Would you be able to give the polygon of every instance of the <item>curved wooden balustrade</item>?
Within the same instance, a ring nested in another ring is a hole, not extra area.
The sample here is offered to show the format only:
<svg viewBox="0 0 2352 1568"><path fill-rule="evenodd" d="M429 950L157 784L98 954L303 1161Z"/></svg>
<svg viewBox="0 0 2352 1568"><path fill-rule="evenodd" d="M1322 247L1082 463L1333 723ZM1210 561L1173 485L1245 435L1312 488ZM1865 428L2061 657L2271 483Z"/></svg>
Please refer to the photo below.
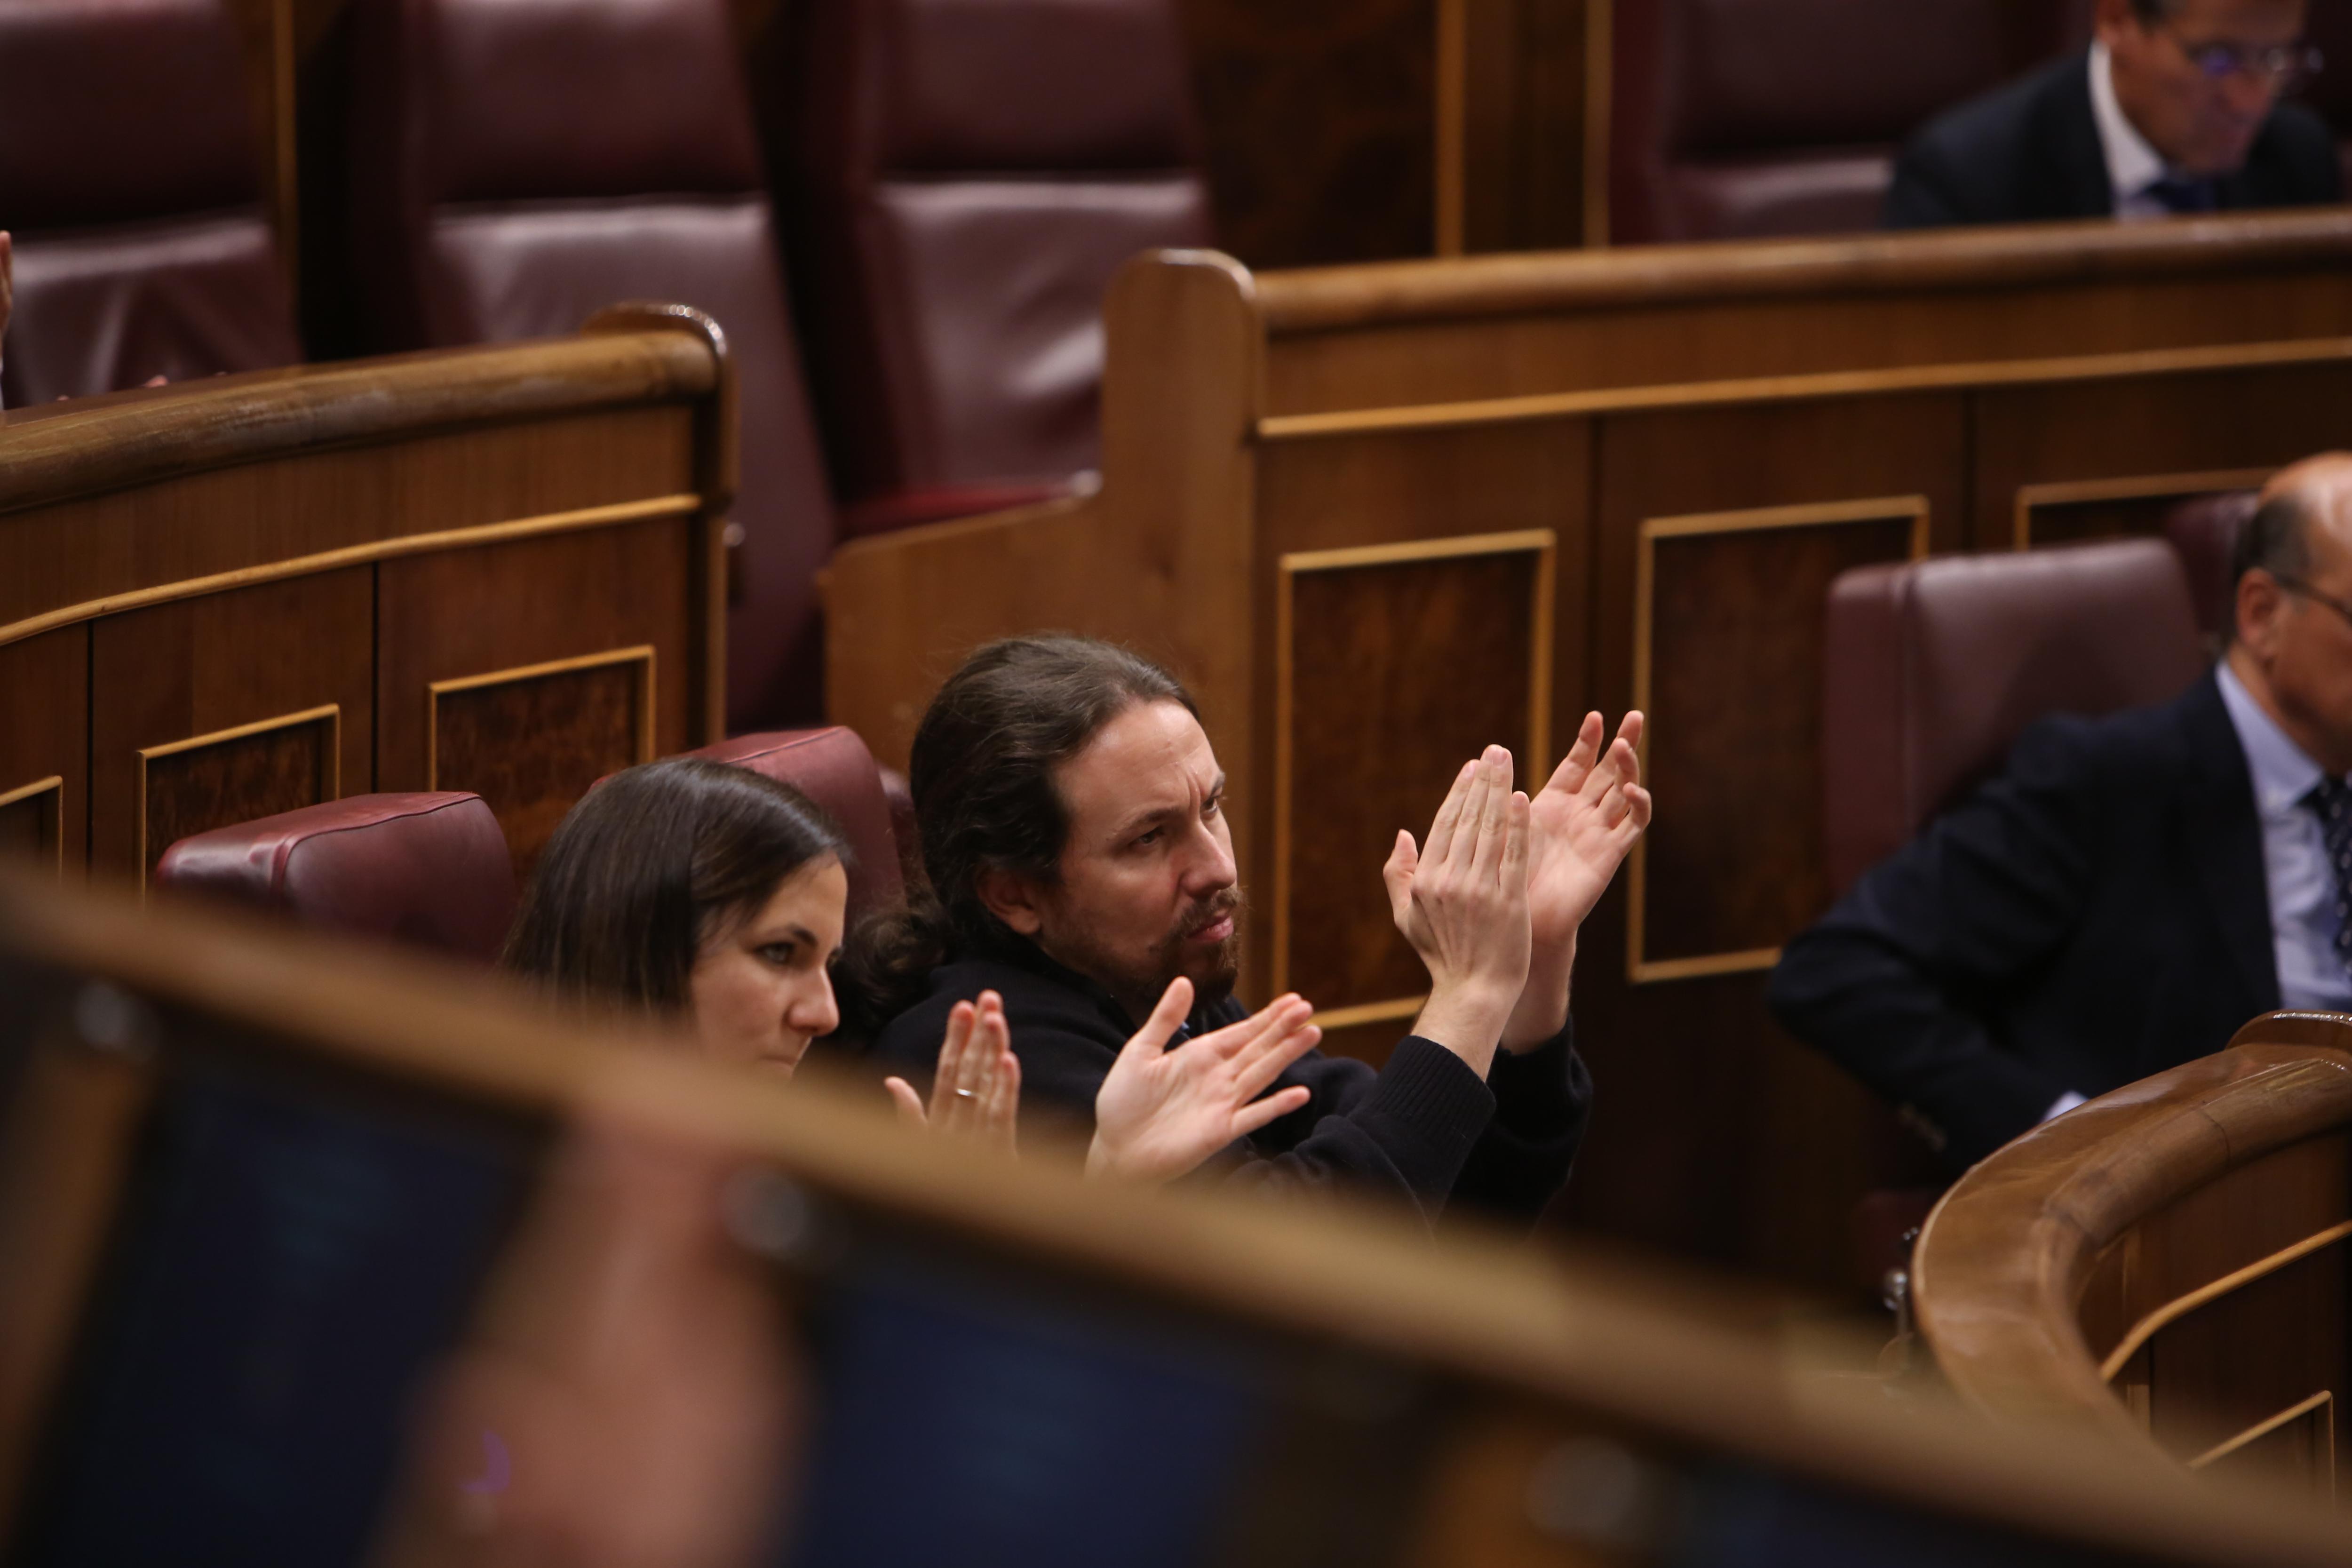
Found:
<svg viewBox="0 0 2352 1568"><path fill-rule="evenodd" d="M97 1260L176 1177L152 1152L180 1105L220 1106L223 1085L266 1095L287 1144L425 1179L457 1158L528 1179L565 1125L584 1122L736 1156L782 1178L792 1203L735 1234L773 1259L783 1305L824 1307L837 1330L874 1280L924 1279L933 1334L1037 1311L1056 1331L1044 1362L991 1363L985 1377L937 1390L959 1432L988 1433L1002 1404L1018 1451L1096 1406L1005 1398L1013 1373L1085 1385L1093 1335L1181 1355L1214 1345L1272 1405L1309 1425L1251 1460L1240 1522L1287 1549L1202 1553L1202 1562L1297 1560L1299 1542L1362 1541L1357 1561L1417 1568L1570 1568L1699 1562L1906 1561L1926 1542L1938 1563L2154 1563L2288 1566L2352 1563L2352 1533L2315 1509L2221 1489L2185 1489L2143 1459L2041 1432L1999 1432L1931 1402L1891 1402L1874 1381L1824 1376L1783 1358L1733 1293L1454 1229L1433 1238L1399 1215L1192 1186L1150 1194L1085 1182L1049 1149L1026 1147L1020 1162L903 1130L869 1079L814 1063L789 1085L699 1061L662 1035L544 1011L509 980L319 936L0 876L0 979L21 1001L0 1020L0 1518L57 1498L16 1489L81 1436L59 1414L89 1359L136 1353L92 1328L128 1299ZM343 1352L366 1355L437 1299L427 1294L337 1325ZM943 1416L904 1380L866 1390L871 1416L914 1430ZM236 1354L247 1319L229 1311L173 1340L189 1359ZM315 1312L268 1271L234 1274L260 1300ZM360 1425L400 1421L406 1402L372 1394L343 1414ZM148 1420L187 1422L169 1391L134 1390ZM390 1151L371 1140L381 1118L432 1135ZM442 1286L467 1302L487 1288L487 1259ZM259 1193L312 1168L256 1161ZM153 1479L126 1475L100 1498L119 1508ZM1055 1507L1051 1479L1027 1474L1021 1495ZM906 1496L906 1448L891 1449L890 1497ZM154 1322L176 1321L177 1295L144 1299ZM582 1279L562 1273L540 1300L570 1301ZM979 1467L1001 1510L1002 1457ZM270 1205L249 1199L241 1225L267 1224ZM305 1232L333 1258L352 1241ZM810 1422L813 1456L831 1426Z"/></svg>
<svg viewBox="0 0 2352 1568"><path fill-rule="evenodd" d="M2280 1013L2251 1022L2226 1050L2109 1094L2017 1140L1968 1173L1931 1215L1916 1247L1911 1286L1920 1328L1948 1381L1969 1401L1997 1415L2064 1422L2144 1450L2153 1446L2194 1468L2224 1464L2298 1474L2332 1495L2346 1368L2346 1239L2352 1237L2352 1017Z"/></svg>
<svg viewBox="0 0 2352 1568"><path fill-rule="evenodd" d="M716 323L685 307L634 304L604 311L575 337L264 372L0 413L0 852L30 848L65 870L143 875L175 837L342 795L378 789L465 788L486 795L525 860L577 793L611 768L715 738L723 719L724 518L737 484L733 370Z"/></svg>

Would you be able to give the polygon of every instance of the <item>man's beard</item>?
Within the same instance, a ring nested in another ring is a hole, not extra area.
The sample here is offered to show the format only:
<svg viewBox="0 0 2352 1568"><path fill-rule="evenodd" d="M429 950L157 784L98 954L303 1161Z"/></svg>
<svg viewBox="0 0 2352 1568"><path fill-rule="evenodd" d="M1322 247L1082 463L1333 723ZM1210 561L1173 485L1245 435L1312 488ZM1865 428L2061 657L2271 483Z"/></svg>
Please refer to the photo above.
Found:
<svg viewBox="0 0 2352 1568"><path fill-rule="evenodd" d="M1226 889L1189 905L1179 914L1167 936L1143 959L1110 951L1095 941L1091 928L1082 919L1053 922L1063 929L1041 932L1042 943L1056 961L1103 985L1140 1024L1173 980L1181 975L1192 981L1195 1008L1228 997L1237 982L1244 900L1238 887ZM1212 949L1187 942L1186 934L1227 915L1233 918L1234 931Z"/></svg>

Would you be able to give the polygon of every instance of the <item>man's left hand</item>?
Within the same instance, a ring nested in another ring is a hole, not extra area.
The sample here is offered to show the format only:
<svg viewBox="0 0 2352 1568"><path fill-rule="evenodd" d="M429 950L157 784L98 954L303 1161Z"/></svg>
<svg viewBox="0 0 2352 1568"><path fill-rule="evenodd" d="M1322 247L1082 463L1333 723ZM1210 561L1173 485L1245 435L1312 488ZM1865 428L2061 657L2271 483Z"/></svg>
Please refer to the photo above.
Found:
<svg viewBox="0 0 2352 1568"><path fill-rule="evenodd" d="M1641 784L1638 748L1645 723L1642 712L1628 712L1605 752L1603 719L1598 711L1586 715L1574 743L1544 788L1532 800L1528 894L1533 957L1528 981L1502 1043L1507 1050L1529 1050L1554 1037L1566 1023L1569 984L1578 931L1652 817L1653 797Z"/></svg>

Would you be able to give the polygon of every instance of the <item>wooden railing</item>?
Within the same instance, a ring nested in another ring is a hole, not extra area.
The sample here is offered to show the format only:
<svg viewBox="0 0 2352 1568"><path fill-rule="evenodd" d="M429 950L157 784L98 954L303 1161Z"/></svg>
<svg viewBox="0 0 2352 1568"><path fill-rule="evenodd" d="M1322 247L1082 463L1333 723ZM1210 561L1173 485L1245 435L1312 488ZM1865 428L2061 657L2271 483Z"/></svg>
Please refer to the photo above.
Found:
<svg viewBox="0 0 2352 1568"><path fill-rule="evenodd" d="M1987 1412L2070 1423L2197 1468L2241 1468L2289 1476L2324 1497L2336 1495L2347 1356L2347 1238L2352 1238L2352 1017L2274 1013L2246 1026L2228 1049L2105 1096L2009 1145L1969 1173L1935 1210L1917 1242L1911 1282L1921 1329L1949 1384Z"/></svg>
<svg viewBox="0 0 2352 1568"><path fill-rule="evenodd" d="M708 318L677 307L615 307L572 339L268 372L0 414L0 849L28 849L78 877L85 867L142 878L176 837L349 793L468 788L485 795L526 863L572 799L611 768L717 738L724 707L723 521L735 486L733 374Z"/></svg>
<svg viewBox="0 0 2352 1568"><path fill-rule="evenodd" d="M1090 1520L1109 1562L1133 1521L1102 1502L1134 1491L1202 1542L1187 1562L1332 1559L1419 1568L1712 1562L1736 1545L1773 1561L1812 1561L1832 1551L1896 1562L1931 1540L1939 1562L2352 1563L2352 1537L2318 1510L2182 1486L2159 1466L2031 1432L1981 1426L1783 1358L1753 1302L1470 1234L1431 1238L1394 1216L1210 1190L1149 1194L1081 1182L1064 1152L1030 1148L1017 1163L900 1129L864 1079L809 1070L788 1085L693 1060L680 1040L545 1014L489 977L237 921L0 877L0 1540L52 1544L194 1527L206 1545L289 1520L359 1546L373 1521L399 1521L396 1457L413 1419L433 1430L435 1370L463 1342L520 1353L524 1393L567 1376L568 1342L539 1312L594 1316L607 1286L686 1310L693 1289L671 1268L757 1275L777 1341L759 1401L808 1402L790 1475L757 1470L760 1505L793 1499L804 1526L845 1497L867 1510L856 1527L869 1540L910 1510L1002 1529L1006 1519ZM617 1270L545 1273L594 1252L595 1226L549 1237L546 1209L580 1128L710 1157L739 1173L718 1186L726 1256L676 1247L632 1252ZM1095 1473L1034 1468L1149 1420L1150 1392L1173 1374L1217 1390L1219 1418ZM619 1437L639 1413L605 1397L569 1410L567 1440L509 1426L512 1475ZM922 1331L889 1340L890 1356L928 1355L923 1376L859 1360L861 1315L915 1301ZM675 1325L646 1310L594 1324L600 1364L625 1369ZM665 1516L632 1510L666 1468L592 1473L633 1527ZM267 1419L285 1388L332 1382L337 1402L294 1428ZM171 1458L234 1430L236 1463L125 1465L126 1451ZM472 1426L449 1479L497 1491ZM496 1530L496 1503L470 1507L467 1551ZM1100 1396L1139 1376L1143 1414ZM336 1493L282 1501L316 1469ZM562 1497L564 1478L535 1470L538 1502Z"/></svg>
<svg viewBox="0 0 2352 1568"><path fill-rule="evenodd" d="M1228 787L1238 856L1255 900L1247 978L1261 994L1294 986L1330 1014L1340 1049L1385 1049L1425 982L1391 925L1374 875L1398 827L1425 824L1460 758L1500 741L1536 780L1589 708L1649 710L1657 824L1584 936L1577 1003L1585 1047L1617 1110L1580 1162L1576 1213L1622 1236L1826 1284L1846 1279L1845 1215L1865 1185L1863 1096L1769 1028L1760 973L1827 902L1819 775L1823 595L1840 571L1873 562L2152 530L2166 505L2352 437L2352 211L1467 259L1254 276L1214 253L1167 253L1130 264L1108 300L1103 489L1087 500L849 543L829 568L828 711L899 764L929 692L984 637L1058 626L1124 639L1173 664L1201 700Z"/></svg>

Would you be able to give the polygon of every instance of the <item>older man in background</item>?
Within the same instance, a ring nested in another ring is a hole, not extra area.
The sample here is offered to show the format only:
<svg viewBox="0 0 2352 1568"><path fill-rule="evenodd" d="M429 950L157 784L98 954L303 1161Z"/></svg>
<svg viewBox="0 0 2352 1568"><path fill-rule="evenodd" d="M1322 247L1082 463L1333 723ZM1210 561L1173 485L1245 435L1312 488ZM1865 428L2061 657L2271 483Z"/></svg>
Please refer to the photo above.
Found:
<svg viewBox="0 0 2352 1568"><path fill-rule="evenodd" d="M2332 135L2315 113L2281 99L2324 64L2304 37L2308 0L2099 0L2093 47L1938 118L1916 137L1899 157L1885 213L1886 226L1900 228L2110 216L2128 220L2182 214L2331 203L2339 200L2342 174Z"/></svg>
<svg viewBox="0 0 2352 1568"><path fill-rule="evenodd" d="M2352 454L2328 454L2282 471L2236 548L2234 626L2224 658L2170 702L2100 718L2046 719L2021 736L2002 773L1865 876L1823 919L1788 945L1770 983L1769 1003L1781 1024L1895 1104L1956 1171L2075 1103L2221 1047L2242 1023L2273 1007L2352 1009Z"/></svg>

